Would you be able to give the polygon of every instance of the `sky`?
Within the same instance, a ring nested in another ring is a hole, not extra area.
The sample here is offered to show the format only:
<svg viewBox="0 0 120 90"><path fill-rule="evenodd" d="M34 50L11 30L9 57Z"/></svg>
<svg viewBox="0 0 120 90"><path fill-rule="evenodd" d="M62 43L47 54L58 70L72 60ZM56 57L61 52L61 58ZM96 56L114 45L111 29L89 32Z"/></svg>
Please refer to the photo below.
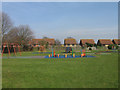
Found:
<svg viewBox="0 0 120 90"><path fill-rule="evenodd" d="M119 0L29 0L29 2L119 2ZM2 0L2 2L28 2L28 0Z"/></svg>
<svg viewBox="0 0 120 90"><path fill-rule="evenodd" d="M72 37L76 39L78 43L80 40L81 39L93 39L96 41L99 39L109 39L118 38L118 3L116 2L3 2L2 5L2 11L8 14L13 22L15 26L21 25L22 24L29 25L32 30L34 33L35 38L41 38L45 36L52 38L59 39L63 44L64 39L68 37Z"/></svg>

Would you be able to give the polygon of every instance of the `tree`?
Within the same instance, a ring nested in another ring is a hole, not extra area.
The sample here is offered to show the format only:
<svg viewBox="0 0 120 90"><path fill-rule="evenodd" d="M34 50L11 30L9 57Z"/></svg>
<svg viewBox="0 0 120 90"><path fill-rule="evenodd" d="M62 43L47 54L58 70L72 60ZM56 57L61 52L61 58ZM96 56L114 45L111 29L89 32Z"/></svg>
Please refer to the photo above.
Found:
<svg viewBox="0 0 120 90"><path fill-rule="evenodd" d="M43 39L48 39L48 37L44 36Z"/></svg>
<svg viewBox="0 0 120 90"><path fill-rule="evenodd" d="M4 39L9 43L14 43L18 41L18 32L17 27L15 27L11 29L8 33L4 35Z"/></svg>
<svg viewBox="0 0 120 90"><path fill-rule="evenodd" d="M29 41L34 38L33 33L29 26L27 25L21 25L17 27L17 39L18 43L24 45L28 44Z"/></svg>
<svg viewBox="0 0 120 90"><path fill-rule="evenodd" d="M13 24L10 18L6 13L2 12L2 14L0 11L0 18L1 16L0 21L0 32L1 30L0 35L1 39L2 37L2 42L5 42L7 38L7 34L10 30L12 28Z"/></svg>
<svg viewBox="0 0 120 90"><path fill-rule="evenodd" d="M70 39L74 37L72 37L67 37L67 39Z"/></svg>
<svg viewBox="0 0 120 90"><path fill-rule="evenodd" d="M13 24L10 18L6 13L2 12L2 35L3 37L6 33L7 34L8 31L12 28Z"/></svg>
<svg viewBox="0 0 120 90"><path fill-rule="evenodd" d="M4 34L4 36L0 38L2 38L2 43L5 43L7 40L7 34Z"/></svg>
<svg viewBox="0 0 120 90"><path fill-rule="evenodd" d="M1 41L2 37L2 13L0 13L0 44L2 43L2 39ZM1 50L1 45L0 48Z"/></svg>
<svg viewBox="0 0 120 90"><path fill-rule="evenodd" d="M97 44L95 44L94 45L97 49Z"/></svg>
<svg viewBox="0 0 120 90"><path fill-rule="evenodd" d="M61 45L61 43L57 38L55 41L55 45Z"/></svg>

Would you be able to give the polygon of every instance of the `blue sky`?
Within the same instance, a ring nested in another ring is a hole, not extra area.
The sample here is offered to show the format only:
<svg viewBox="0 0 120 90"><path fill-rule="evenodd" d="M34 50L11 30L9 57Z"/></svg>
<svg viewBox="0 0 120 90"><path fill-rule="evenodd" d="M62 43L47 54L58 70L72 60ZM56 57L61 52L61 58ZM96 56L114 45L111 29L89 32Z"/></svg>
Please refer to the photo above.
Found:
<svg viewBox="0 0 120 90"><path fill-rule="evenodd" d="M63 43L64 38L68 37L72 37L75 38L78 43L80 39L94 39L96 42L98 39L107 38L111 39L116 38L118 38L118 3L116 2L91 2L46 2L13 2L3 2L2 5L2 10L8 14L11 18L15 26L17 26L21 24L28 24L31 28L33 31L36 38L41 38L44 36L49 36L47 37L58 39Z"/></svg>

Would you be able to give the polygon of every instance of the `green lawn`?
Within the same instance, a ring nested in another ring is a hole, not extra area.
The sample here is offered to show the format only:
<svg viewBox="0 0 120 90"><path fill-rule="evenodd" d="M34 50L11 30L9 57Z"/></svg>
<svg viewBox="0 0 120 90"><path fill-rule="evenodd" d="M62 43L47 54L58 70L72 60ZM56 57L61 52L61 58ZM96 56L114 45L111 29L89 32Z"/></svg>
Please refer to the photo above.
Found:
<svg viewBox="0 0 120 90"><path fill-rule="evenodd" d="M114 54L108 54L96 55L96 57L94 58L85 58L65 59L3 59L3 80L2 78L3 88L117 88L118 86L118 54L116 53L112 53Z"/></svg>
<svg viewBox="0 0 120 90"><path fill-rule="evenodd" d="M50 53L40 53L37 51L29 52L31 51L27 51L25 52L21 52L21 56L45 56L49 54L52 54ZM85 53L88 54L89 54L101 51L106 51L103 49L99 50L93 50ZM62 53L66 51L65 50L61 50L59 51L55 51L56 54L64 55L66 53ZM80 55L81 54L80 50L81 51L80 49L79 52L74 51L72 52L75 52L76 55ZM17 51L16 56L20 56L20 53L18 52ZM15 54L13 53L11 53L10 56L15 56ZM4 53L3 56L4 57L5 55L5 57L9 55ZM46 51L49 52L53 52L51 51ZM110 49L109 51L111 51ZM117 50L116 49L116 51L117 51ZM35 54L36 53L38 54ZM68 54L69 56L69 53Z"/></svg>

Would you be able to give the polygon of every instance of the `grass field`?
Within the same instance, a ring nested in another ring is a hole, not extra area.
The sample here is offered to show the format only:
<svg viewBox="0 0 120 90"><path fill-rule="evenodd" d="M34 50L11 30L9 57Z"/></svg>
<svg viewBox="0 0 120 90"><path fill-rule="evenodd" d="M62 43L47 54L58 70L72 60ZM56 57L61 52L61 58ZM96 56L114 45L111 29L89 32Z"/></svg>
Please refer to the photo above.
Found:
<svg viewBox="0 0 120 90"><path fill-rule="evenodd" d="M3 78L2 80L3 88L114 88L118 87L118 54L116 53L112 53L114 54L108 54L98 55L97 54L95 58L85 58L65 59L3 59Z"/></svg>

